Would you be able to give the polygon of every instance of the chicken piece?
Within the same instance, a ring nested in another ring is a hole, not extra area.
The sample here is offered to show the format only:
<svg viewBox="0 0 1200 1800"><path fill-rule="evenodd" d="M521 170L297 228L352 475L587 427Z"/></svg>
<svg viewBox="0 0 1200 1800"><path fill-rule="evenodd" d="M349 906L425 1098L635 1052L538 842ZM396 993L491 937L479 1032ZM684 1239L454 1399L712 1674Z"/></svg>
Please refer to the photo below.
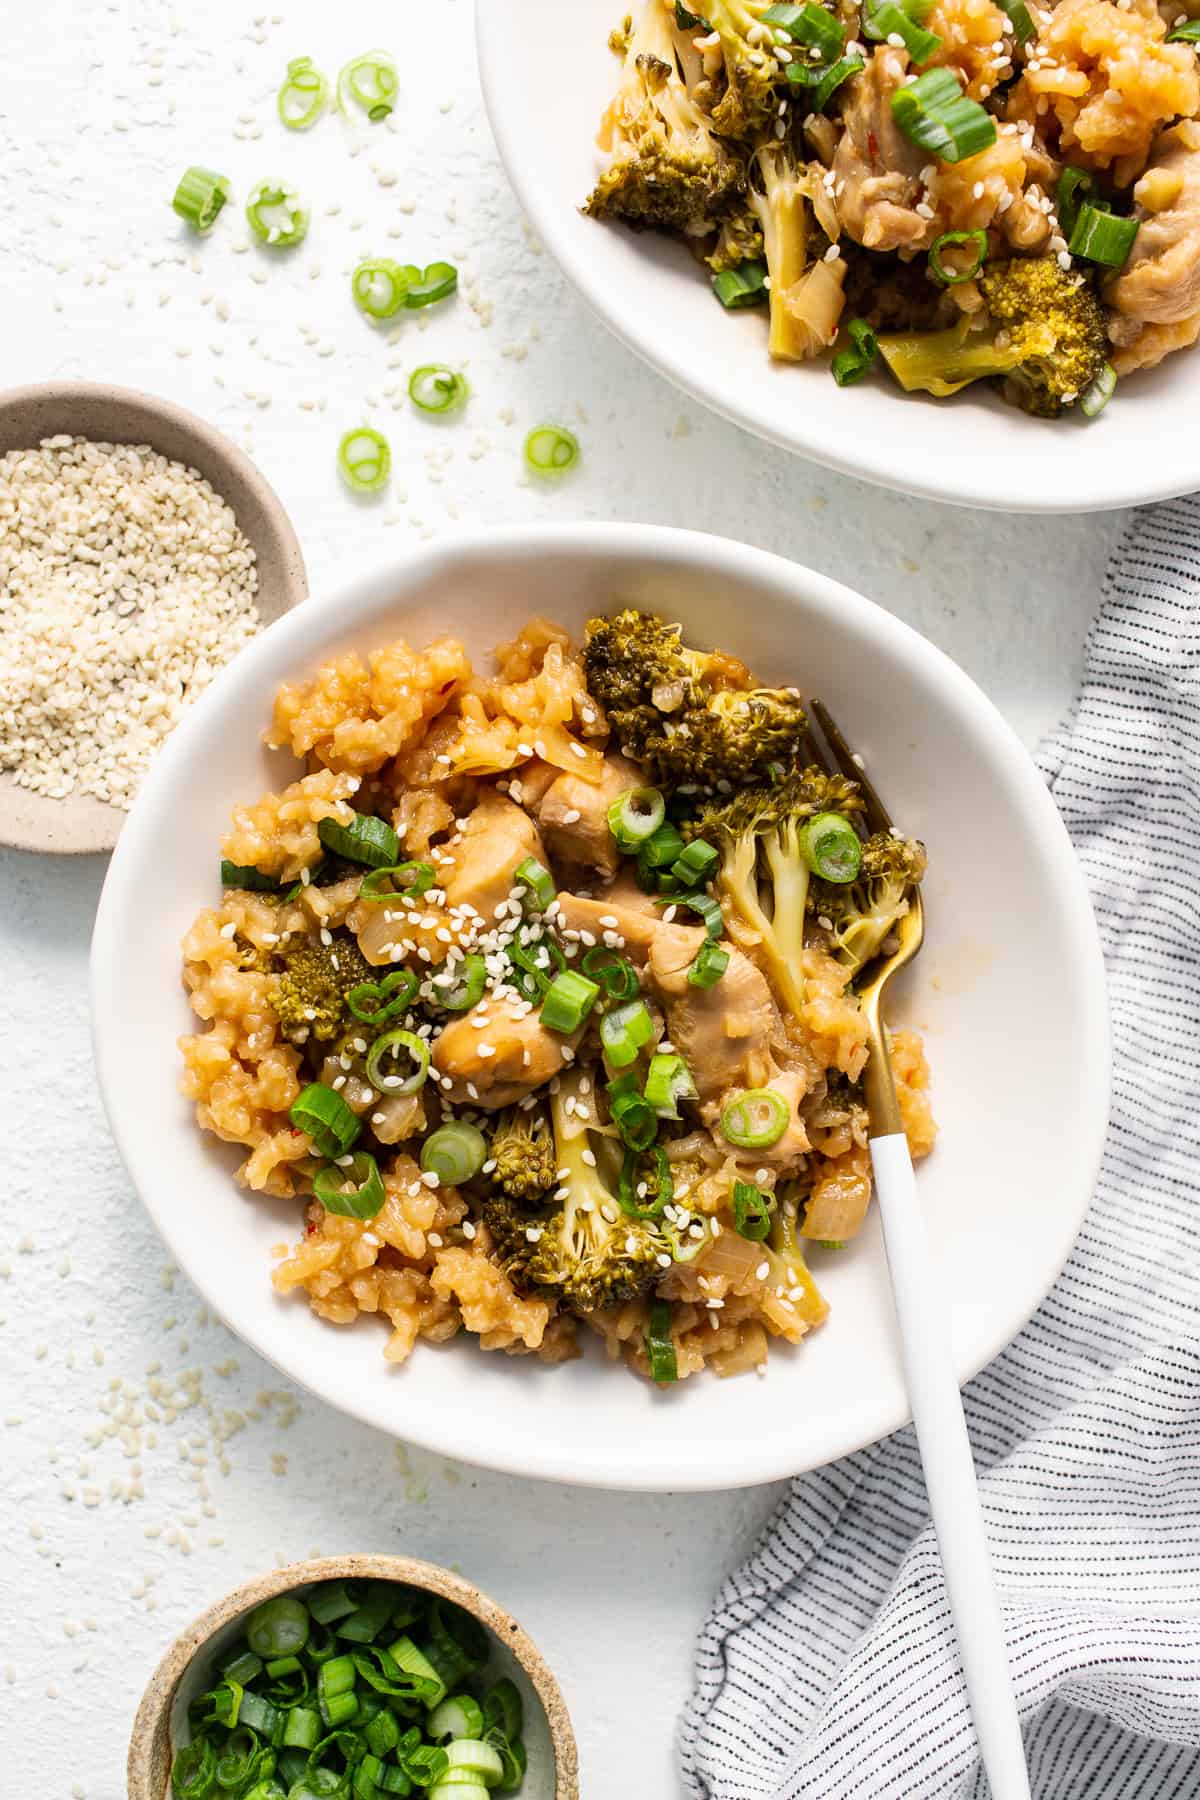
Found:
<svg viewBox="0 0 1200 1800"><path fill-rule="evenodd" d="M1156 367L1166 356L1178 350L1191 347L1200 337L1200 310L1186 319L1171 325L1154 324L1135 325L1128 336L1112 334L1116 348L1110 360L1118 377L1122 378L1140 369Z"/></svg>
<svg viewBox="0 0 1200 1800"><path fill-rule="evenodd" d="M556 870L566 874L593 873L610 882L620 868L621 854L608 824L608 808L622 793L646 784L643 772L619 754L608 754L604 760L601 782L590 782L571 772L560 773L547 789L533 811Z"/></svg>
<svg viewBox="0 0 1200 1800"><path fill-rule="evenodd" d="M907 139L895 123L890 104L893 92L902 85L908 69L907 53L884 44L874 51L864 71L846 83L842 114L844 129L833 159L832 174L840 225L854 240L869 249L918 251L929 247L940 227L914 211L923 191L919 173L930 157Z"/></svg>
<svg viewBox="0 0 1200 1800"><path fill-rule="evenodd" d="M582 1032L569 1036L545 1029L537 1012L527 1010L522 1003L485 997L473 1009L449 1022L432 1045L431 1062L439 1074L451 1077L451 1087L441 1086L442 1095L457 1103L472 1103L490 1111L512 1105L562 1071Z"/></svg>
<svg viewBox="0 0 1200 1800"><path fill-rule="evenodd" d="M664 908L630 882L620 880L599 899L562 891L557 895L558 907L557 924L565 933L586 933L598 943L602 943L606 932L616 932L623 941L621 949L634 963L643 964L653 942L665 936L678 945L685 962L693 959L705 937L704 928L663 923Z"/></svg>
<svg viewBox="0 0 1200 1800"><path fill-rule="evenodd" d="M649 943L648 973L665 1004L669 1036L675 1050L685 1058L694 1078L702 1106L721 1097L733 1088L762 1086L775 1073L770 1047L785 1037L783 1026L765 977L745 954L729 945L729 963L720 981L706 989L688 983L688 968L705 937L703 932L676 926L660 927Z"/></svg>
<svg viewBox="0 0 1200 1800"><path fill-rule="evenodd" d="M771 1146L736 1150L737 1161L746 1172L761 1167L780 1172L793 1168L811 1147L805 1122L800 1115L800 1104L806 1093L807 1085L804 1073L796 1068L774 1074L761 1085L780 1095L788 1106L789 1120L781 1136ZM735 1096L736 1090L731 1090L702 1108L702 1115L719 1143L721 1139L719 1121L724 1105Z"/></svg>
<svg viewBox="0 0 1200 1800"><path fill-rule="evenodd" d="M1143 324L1178 325L1200 311L1200 124L1188 119L1160 134L1153 147L1150 171L1162 182L1178 176L1179 186L1174 200L1162 210L1153 213L1137 208L1141 223L1124 269L1107 287L1106 298L1119 314Z"/></svg>

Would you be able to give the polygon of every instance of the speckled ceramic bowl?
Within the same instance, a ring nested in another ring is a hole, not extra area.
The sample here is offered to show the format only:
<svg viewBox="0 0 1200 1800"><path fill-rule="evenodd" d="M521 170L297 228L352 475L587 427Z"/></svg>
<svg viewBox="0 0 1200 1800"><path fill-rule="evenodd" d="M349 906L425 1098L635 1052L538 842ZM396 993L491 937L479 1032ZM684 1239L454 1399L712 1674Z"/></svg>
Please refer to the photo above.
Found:
<svg viewBox="0 0 1200 1800"><path fill-rule="evenodd" d="M162 455L196 469L229 505L256 555L259 580L257 607L264 624L270 623L306 597L308 590L302 552L286 511L253 462L218 430L178 405L142 392L85 381L30 385L0 393L0 454L34 447L44 438L66 433L108 443L146 443ZM55 801L18 786L11 776L0 776L0 844L32 851L60 853L103 853L114 846L126 814L93 797L78 795Z"/></svg>
<svg viewBox="0 0 1200 1800"><path fill-rule="evenodd" d="M445 1598L472 1614L490 1632L494 1646L487 1673L512 1678L521 1692L525 1713L524 1738L529 1762L518 1800L579 1800L578 1749L559 1685L537 1648L513 1618L478 1588L446 1569L422 1561L384 1555L351 1555L294 1563L243 1584L203 1613L173 1642L149 1681L135 1720L128 1759L128 1800L170 1800L170 1770L173 1747L183 1740L188 1703L205 1684L211 1658L236 1634L246 1614L266 1599L315 1583L340 1579L392 1580Z"/></svg>

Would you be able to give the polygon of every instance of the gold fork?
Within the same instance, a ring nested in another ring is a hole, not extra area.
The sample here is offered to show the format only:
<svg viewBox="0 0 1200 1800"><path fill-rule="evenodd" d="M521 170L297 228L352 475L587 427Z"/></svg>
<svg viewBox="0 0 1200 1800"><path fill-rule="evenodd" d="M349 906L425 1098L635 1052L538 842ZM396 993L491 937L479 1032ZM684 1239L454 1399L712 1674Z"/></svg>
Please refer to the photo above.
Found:
<svg viewBox="0 0 1200 1800"><path fill-rule="evenodd" d="M883 995L893 976L916 957L924 939L924 907L919 887L911 889L907 911L894 929L895 946L875 961L859 994L866 1022L869 1053L863 1076L873 1173L895 1303L906 1382L971 1710L993 1800L1029 1800L1028 1774L1009 1669L1003 1617L994 1584L973 1458L911 1161L900 1114L882 1008ZM891 830L892 821L878 794L826 707L816 698L809 705L826 747L810 732L815 759L831 773L831 765L858 784L865 802L865 820L871 831Z"/></svg>

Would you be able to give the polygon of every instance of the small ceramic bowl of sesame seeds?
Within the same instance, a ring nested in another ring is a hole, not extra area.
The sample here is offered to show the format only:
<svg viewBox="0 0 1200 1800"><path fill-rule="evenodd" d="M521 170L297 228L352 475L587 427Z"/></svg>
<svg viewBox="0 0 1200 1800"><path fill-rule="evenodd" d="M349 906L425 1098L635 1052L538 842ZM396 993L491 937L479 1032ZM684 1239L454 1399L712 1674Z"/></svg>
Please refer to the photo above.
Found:
<svg viewBox="0 0 1200 1800"><path fill-rule="evenodd" d="M285 510L255 465L217 430L181 407L142 392L71 381L23 387L0 394L0 844L32 851L81 853L111 850L145 769L187 705L257 631L307 596L301 549Z"/></svg>
<svg viewBox="0 0 1200 1800"><path fill-rule="evenodd" d="M350 1555L291 1564L242 1585L210 1607L175 1640L150 1678L134 1723L128 1762L128 1800L199 1800L212 1794L253 1794L254 1800L406 1794L473 1800L493 1792L528 1800L579 1800L578 1753L560 1686L533 1642L505 1610L461 1576L433 1564L394 1556Z"/></svg>

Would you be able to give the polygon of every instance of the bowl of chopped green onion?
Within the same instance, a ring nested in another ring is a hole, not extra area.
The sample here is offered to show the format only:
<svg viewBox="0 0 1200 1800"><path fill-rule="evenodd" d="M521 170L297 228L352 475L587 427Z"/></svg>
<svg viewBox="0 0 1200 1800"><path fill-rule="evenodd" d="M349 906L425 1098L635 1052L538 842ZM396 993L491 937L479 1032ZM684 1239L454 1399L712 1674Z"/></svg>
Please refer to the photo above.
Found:
<svg viewBox="0 0 1200 1800"><path fill-rule="evenodd" d="M578 1760L573 1731L558 1684L538 1650L513 1618L465 1579L433 1564L391 1556L355 1555L292 1564L241 1586L208 1609L175 1640L150 1679L135 1721L128 1761L128 1800L382 1800L394 1794L437 1800L487 1800L490 1795L519 1795L521 1800L578 1800Z"/></svg>

